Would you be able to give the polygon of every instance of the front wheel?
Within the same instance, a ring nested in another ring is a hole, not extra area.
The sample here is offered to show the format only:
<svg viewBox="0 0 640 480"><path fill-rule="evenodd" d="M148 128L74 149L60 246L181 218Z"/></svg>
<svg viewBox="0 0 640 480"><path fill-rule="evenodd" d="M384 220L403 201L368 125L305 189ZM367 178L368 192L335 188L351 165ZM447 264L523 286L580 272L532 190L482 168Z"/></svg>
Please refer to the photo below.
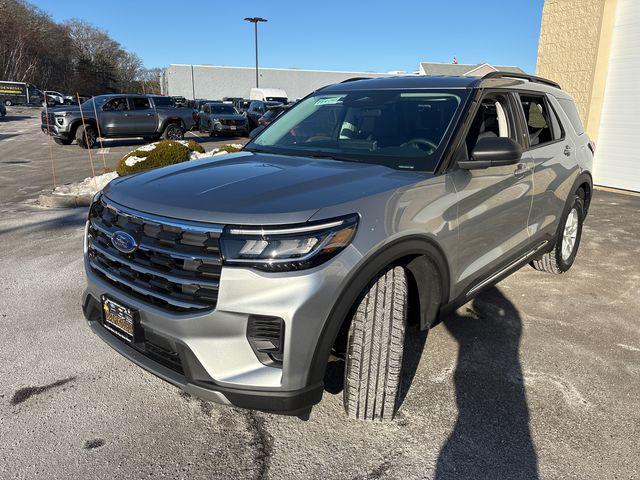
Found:
<svg viewBox="0 0 640 480"><path fill-rule="evenodd" d="M6 99L4 102L5 105L8 106L12 106L13 104L11 100L10 99Z"/></svg>
<svg viewBox="0 0 640 480"><path fill-rule="evenodd" d="M584 218L584 202L580 196L575 195L572 205L563 220L563 227L554 247L551 251L544 254L539 258L532 261L531 265L534 269L555 274L560 274L565 272L570 269L574 262L579 246Z"/></svg>
<svg viewBox="0 0 640 480"><path fill-rule="evenodd" d="M163 138L167 140L184 140L184 130L181 125L174 123L167 125L163 133Z"/></svg>
<svg viewBox="0 0 640 480"><path fill-rule="evenodd" d="M77 128L75 138L79 147L85 149L92 149L97 141L97 137L95 129L92 125L86 125L86 127L80 126Z"/></svg>
<svg viewBox="0 0 640 480"><path fill-rule="evenodd" d="M345 410L350 417L365 420L391 420L395 413L401 376L408 297L408 292L406 272L401 266L387 268L372 281L360 301L351 322L348 338L343 397Z"/></svg>

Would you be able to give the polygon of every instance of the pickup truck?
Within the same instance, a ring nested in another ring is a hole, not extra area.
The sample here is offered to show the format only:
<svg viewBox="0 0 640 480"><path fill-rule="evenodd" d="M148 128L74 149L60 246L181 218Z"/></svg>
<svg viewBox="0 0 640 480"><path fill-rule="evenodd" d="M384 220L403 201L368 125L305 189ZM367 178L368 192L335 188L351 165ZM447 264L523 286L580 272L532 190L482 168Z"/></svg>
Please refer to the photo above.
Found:
<svg viewBox="0 0 640 480"><path fill-rule="evenodd" d="M194 126L191 109L179 108L172 105L161 105L152 95L119 94L98 95L84 102L81 106L67 106L45 110L41 113L41 128L44 133L52 136L55 142L62 145L70 145L75 139L80 148L92 148L99 137L105 138L142 137L146 140L152 141L162 137L166 139L179 140L184 139L184 133Z"/></svg>

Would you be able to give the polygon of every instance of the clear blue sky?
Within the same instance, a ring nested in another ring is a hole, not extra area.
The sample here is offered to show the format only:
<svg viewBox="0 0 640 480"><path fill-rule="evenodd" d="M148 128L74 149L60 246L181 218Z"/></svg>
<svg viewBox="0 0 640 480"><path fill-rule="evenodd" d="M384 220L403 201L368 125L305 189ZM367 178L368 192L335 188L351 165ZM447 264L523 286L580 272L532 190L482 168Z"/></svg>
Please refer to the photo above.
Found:
<svg viewBox="0 0 640 480"><path fill-rule="evenodd" d="M419 61L450 62L455 55L460 63L476 63L487 62L498 65L514 65L534 74L543 0L369 0L363 1L253 0L147 1L125 0L37 0L32 2L59 22L76 16L106 30L127 49L138 54L147 67L162 67L173 63L254 66L253 26L242 20L248 16L261 16L270 20L259 27L261 66L386 72L392 70L415 71Z"/></svg>

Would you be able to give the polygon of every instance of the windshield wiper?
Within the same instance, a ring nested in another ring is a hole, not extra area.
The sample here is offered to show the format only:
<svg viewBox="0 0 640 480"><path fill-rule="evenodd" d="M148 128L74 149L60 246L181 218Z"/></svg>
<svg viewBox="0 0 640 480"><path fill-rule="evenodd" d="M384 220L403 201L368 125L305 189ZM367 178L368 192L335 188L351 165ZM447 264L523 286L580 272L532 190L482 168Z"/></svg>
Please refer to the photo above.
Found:
<svg viewBox="0 0 640 480"><path fill-rule="evenodd" d="M351 157L346 157L328 153L312 152L314 153L306 153L302 155L307 156L314 158L325 159L330 159L338 161L353 162L360 162L360 160L355 159Z"/></svg>

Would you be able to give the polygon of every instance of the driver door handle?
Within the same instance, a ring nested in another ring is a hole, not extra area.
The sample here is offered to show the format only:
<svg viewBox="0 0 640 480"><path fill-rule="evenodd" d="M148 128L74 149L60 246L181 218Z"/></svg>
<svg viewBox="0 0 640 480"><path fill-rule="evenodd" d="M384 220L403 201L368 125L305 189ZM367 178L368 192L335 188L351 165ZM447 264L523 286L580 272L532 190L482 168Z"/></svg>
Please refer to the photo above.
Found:
<svg viewBox="0 0 640 480"><path fill-rule="evenodd" d="M518 163L514 172L514 176L518 178L522 178L523 177L527 174L531 172L531 167L524 163Z"/></svg>

